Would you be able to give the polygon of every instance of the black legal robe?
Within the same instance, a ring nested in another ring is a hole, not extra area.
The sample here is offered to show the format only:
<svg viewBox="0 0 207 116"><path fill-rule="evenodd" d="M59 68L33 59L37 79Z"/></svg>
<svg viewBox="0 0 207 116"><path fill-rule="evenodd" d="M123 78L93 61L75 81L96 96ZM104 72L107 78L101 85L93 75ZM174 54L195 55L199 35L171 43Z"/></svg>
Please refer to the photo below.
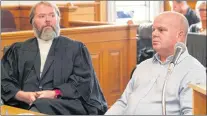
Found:
<svg viewBox="0 0 207 116"><path fill-rule="evenodd" d="M104 114L107 109L107 104L104 97L99 84L95 73L92 64L89 52L83 43L76 41L70 39L63 36L58 36L60 37L54 39L48 54L46 62L42 73L40 78L40 54L37 39L35 38L30 39L24 42L20 42L13 44L5 54L2 59L1 68L1 97L5 104L27 109L29 109L29 105L19 101L13 98L19 90L28 91L36 91L45 90L60 89L62 93L62 97L55 99L38 99L33 103L37 108L40 112L48 114Z"/></svg>

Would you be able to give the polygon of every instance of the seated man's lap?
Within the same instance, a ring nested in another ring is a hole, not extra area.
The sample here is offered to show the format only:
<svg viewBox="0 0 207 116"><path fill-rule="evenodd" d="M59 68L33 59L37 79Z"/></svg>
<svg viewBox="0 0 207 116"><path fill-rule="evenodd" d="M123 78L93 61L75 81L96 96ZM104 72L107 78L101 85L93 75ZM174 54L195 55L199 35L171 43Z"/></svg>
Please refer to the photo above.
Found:
<svg viewBox="0 0 207 116"><path fill-rule="evenodd" d="M82 102L78 99L52 99L40 98L42 99L38 99L35 101L34 102L32 106L35 106L39 112L47 114L75 114L84 115L88 114L85 108L84 107Z"/></svg>

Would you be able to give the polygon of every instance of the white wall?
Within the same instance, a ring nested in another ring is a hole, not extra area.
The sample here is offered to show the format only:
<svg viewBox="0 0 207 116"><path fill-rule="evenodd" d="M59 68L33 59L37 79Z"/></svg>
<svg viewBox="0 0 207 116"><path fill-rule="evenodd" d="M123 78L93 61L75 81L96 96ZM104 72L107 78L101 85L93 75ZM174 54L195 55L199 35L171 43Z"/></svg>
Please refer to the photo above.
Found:
<svg viewBox="0 0 207 116"><path fill-rule="evenodd" d="M150 21L153 21L156 16L160 14L160 13L164 11L164 2L162 1L150 1Z"/></svg>
<svg viewBox="0 0 207 116"><path fill-rule="evenodd" d="M19 5L19 1L1 1L1 5L3 6L4 5Z"/></svg>

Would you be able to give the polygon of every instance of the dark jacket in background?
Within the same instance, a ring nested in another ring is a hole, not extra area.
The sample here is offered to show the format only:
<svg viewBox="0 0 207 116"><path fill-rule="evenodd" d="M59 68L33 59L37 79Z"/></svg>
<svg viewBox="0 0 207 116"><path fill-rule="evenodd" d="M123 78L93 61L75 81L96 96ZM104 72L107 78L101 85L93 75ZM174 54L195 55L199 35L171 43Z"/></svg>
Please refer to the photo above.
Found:
<svg viewBox="0 0 207 116"><path fill-rule="evenodd" d="M189 24L189 27L193 24L200 22L200 20L198 16L197 17L196 12L189 7L186 14L184 15L187 19Z"/></svg>

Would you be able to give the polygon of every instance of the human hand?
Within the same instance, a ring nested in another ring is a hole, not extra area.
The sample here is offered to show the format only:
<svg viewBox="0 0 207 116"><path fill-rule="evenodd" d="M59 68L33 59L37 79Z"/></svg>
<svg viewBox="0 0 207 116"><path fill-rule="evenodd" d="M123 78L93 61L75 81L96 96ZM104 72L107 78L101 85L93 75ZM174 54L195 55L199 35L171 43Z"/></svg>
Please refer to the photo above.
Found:
<svg viewBox="0 0 207 116"><path fill-rule="evenodd" d="M40 91L36 92L38 96L38 98L44 98L55 99L56 97L55 96L56 94L54 90L43 90L45 91Z"/></svg>
<svg viewBox="0 0 207 116"><path fill-rule="evenodd" d="M20 101L22 101L30 105L37 99L38 95L36 92L30 92L18 91L16 95L15 96L16 99Z"/></svg>

